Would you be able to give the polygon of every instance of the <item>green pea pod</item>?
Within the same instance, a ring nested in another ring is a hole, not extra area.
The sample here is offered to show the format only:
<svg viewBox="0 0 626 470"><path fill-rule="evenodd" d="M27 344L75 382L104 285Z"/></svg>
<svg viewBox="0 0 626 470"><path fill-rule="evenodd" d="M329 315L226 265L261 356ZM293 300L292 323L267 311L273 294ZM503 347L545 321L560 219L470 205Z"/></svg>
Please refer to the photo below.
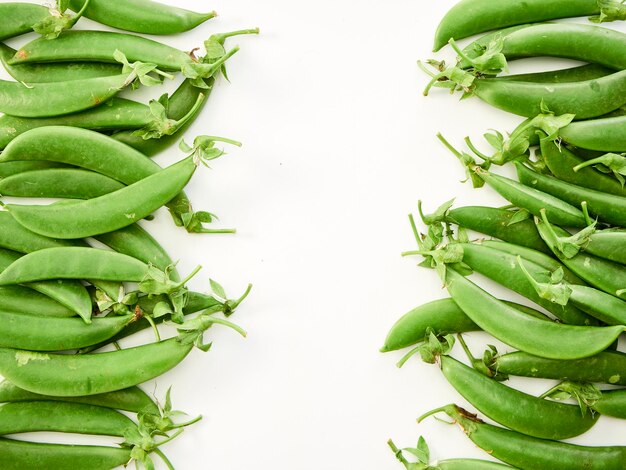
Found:
<svg viewBox="0 0 626 470"><path fill-rule="evenodd" d="M626 328L622 326L600 327L567 325L543 321L524 314L495 298L452 269L446 269L446 286L452 298L466 314L471 319L484 330L503 342L522 351L554 359L576 359L591 356L608 348Z"/></svg>
<svg viewBox="0 0 626 470"><path fill-rule="evenodd" d="M49 444L37 443L0 438L0 467L7 470L44 469L67 470L74 470L80 468L87 468L91 470L109 470L128 463L131 459L131 450L127 449L112 447L77 445Z"/></svg>
<svg viewBox="0 0 626 470"><path fill-rule="evenodd" d="M69 168L35 170L8 177L0 180L0 193L4 196L39 198L89 199L111 193L124 187L122 183L103 175L94 172Z"/></svg>
<svg viewBox="0 0 626 470"><path fill-rule="evenodd" d="M488 0L463 0L450 9L438 26L435 38L434 51L438 51L451 39L462 39L482 32L501 29L505 27L562 18L597 15L602 12L597 0L558 0L546 4L540 0L532 0L521 3L511 0L506 0L495 3ZM606 18L605 21L609 21L615 18Z"/></svg>
<svg viewBox="0 0 626 470"><path fill-rule="evenodd" d="M601 397L592 406L594 410L603 415L622 419L626 419L626 394L624 390L612 390L608 391L603 391Z"/></svg>
<svg viewBox="0 0 626 470"><path fill-rule="evenodd" d="M63 239L84 238L114 231L132 224L144 218L174 198L185 186L195 171L196 165L193 155L169 167L115 192L96 198L85 201L72 201L61 204L41 205L22 205L10 204L6 207L20 224L34 232L50 237Z"/></svg>
<svg viewBox="0 0 626 470"><path fill-rule="evenodd" d="M7 403L0 407L0 435L42 431L115 436L124 437L125 432L129 429L137 426L133 421L121 413L110 408L78 403L51 401L34 401Z"/></svg>
<svg viewBox="0 0 626 470"><path fill-rule="evenodd" d="M595 256L626 265L626 232L621 230L604 230L598 231L589 236L588 242L584 247L585 251Z"/></svg>
<svg viewBox="0 0 626 470"><path fill-rule="evenodd" d="M73 403L80 403L139 413L144 412L154 414L159 414L159 409L155 402L144 392L139 387L133 387L117 391L108 392L103 394L97 394L79 397L57 397L29 392L16 386L10 382L6 380L0 383L0 403L28 402L35 401L59 401Z"/></svg>
<svg viewBox="0 0 626 470"><path fill-rule="evenodd" d="M0 40L2 40L28 33L33 31L33 26L46 18L50 15L48 8L38 5L26 3L15 3L4 3L0 4L0 17L3 19L0 25Z"/></svg>
<svg viewBox="0 0 626 470"><path fill-rule="evenodd" d="M572 123L559 130L559 136L566 142L574 146L589 150L594 150L604 152L626 152L626 116L616 116L577 122Z"/></svg>
<svg viewBox="0 0 626 470"><path fill-rule="evenodd" d="M519 81L541 83L569 83L595 79L607 76L614 72L614 70L597 64L584 64L586 65L552 71L500 76L499 78L504 80Z"/></svg>
<svg viewBox="0 0 626 470"><path fill-rule="evenodd" d="M17 313L32 314L40 314L52 317L73 317L78 313L73 310L65 306L48 296L29 288L21 286L5 286L0 288L0 310Z"/></svg>
<svg viewBox="0 0 626 470"><path fill-rule="evenodd" d="M7 61L14 56L17 51L6 45L0 42L0 59L5 69L16 81L25 83L60 82L71 80L78 80L117 75L121 73L123 67L119 64L114 64L94 62L82 62L68 63L32 64L10 65Z"/></svg>
<svg viewBox="0 0 626 470"><path fill-rule="evenodd" d="M577 405L563 404L546 400L518 391L492 379L448 356L442 355L440 359L441 370L448 381L466 400L488 417L512 430L531 436L539 438L557 440L565 439L577 436L589 430L596 422L599 416L588 413L583 416L580 409Z"/></svg>
<svg viewBox="0 0 626 470"><path fill-rule="evenodd" d="M0 116L0 148L5 148L8 143L16 137L30 129L53 125L60 125L78 127L96 130L137 129L147 125L155 119L148 106L137 102L117 97L113 98L99 106L77 113L47 118L24 118L6 115Z"/></svg>
<svg viewBox="0 0 626 470"><path fill-rule="evenodd" d="M91 316L92 304L88 293L84 286L78 281L46 281L29 283L25 286L40 292L68 308L85 319L89 319ZM20 258L20 254L4 249L0 249L0 271L4 272L7 268Z"/></svg>
<svg viewBox="0 0 626 470"><path fill-rule="evenodd" d="M448 405L428 414L443 412L453 419L476 445L497 459L519 468L531 470L595 469L617 470L625 467L626 463L626 447L613 446L595 447L588 447L531 437L499 427L486 424L480 420L473 414L455 405Z"/></svg>
<svg viewBox="0 0 626 470"><path fill-rule="evenodd" d="M242 330L226 321L205 314L192 320L188 327L183 324L180 336L141 346L109 352L81 355L47 354L8 348L0 348L0 374L19 387L35 393L57 396L80 396L104 393L133 386L159 376L176 366L185 358L196 344L204 349L209 347L201 343L202 333L213 324L220 323L237 329L243 334Z"/></svg>
<svg viewBox="0 0 626 470"><path fill-rule="evenodd" d="M59 164L54 162L32 161L25 161L23 162L8 162L0 164L0 178L3 178L16 175L28 171L57 168L67 168L67 165Z"/></svg>
<svg viewBox="0 0 626 470"><path fill-rule="evenodd" d="M618 385L626 385L626 354L614 351L605 351L596 355L581 359L573 360L566 360L548 359L523 352L515 352L497 356L488 365L491 370L498 374L550 379L586 383L602 383Z"/></svg>
<svg viewBox="0 0 626 470"><path fill-rule="evenodd" d="M191 30L208 20L216 16L216 12L199 13L148 0L128 0L120 1L113 5L105 0L91 0L84 13L86 17L103 24L119 29L140 33L158 35L176 34ZM70 0L70 8L79 12L86 0Z"/></svg>

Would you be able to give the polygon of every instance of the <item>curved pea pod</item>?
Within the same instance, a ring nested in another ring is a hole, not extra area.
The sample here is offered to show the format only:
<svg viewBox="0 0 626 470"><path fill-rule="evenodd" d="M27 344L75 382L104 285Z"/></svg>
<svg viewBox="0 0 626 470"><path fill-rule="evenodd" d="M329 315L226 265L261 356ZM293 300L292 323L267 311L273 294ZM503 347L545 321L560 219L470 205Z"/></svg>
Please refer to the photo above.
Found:
<svg viewBox="0 0 626 470"><path fill-rule="evenodd" d="M626 265L626 231L620 230L604 230L598 231L589 236L588 241L584 247L585 251L595 256Z"/></svg>
<svg viewBox="0 0 626 470"><path fill-rule="evenodd" d="M432 411L428 415L438 412L444 412L458 424L468 437L480 448L484 450L497 459L519 468L533 470L594 469L617 470L623 468L626 464L626 447L615 446L589 447L526 436L520 433L484 423L473 414L455 405L448 405L437 410Z"/></svg>
<svg viewBox="0 0 626 470"><path fill-rule="evenodd" d="M453 300L448 298L433 301L419 306L413 309L400 318L391 328L380 351L387 352L398 350L416 344L425 340L428 330L432 329L436 336L447 334L481 330L456 304ZM548 320L546 316L533 309L510 302L506 302L510 305L527 314Z"/></svg>
<svg viewBox="0 0 626 470"><path fill-rule="evenodd" d="M521 81L540 83L568 83L596 79L612 74L615 70L596 64L586 64L584 65L570 68L544 72L527 73L521 74L500 76L499 78L504 80Z"/></svg>
<svg viewBox="0 0 626 470"><path fill-rule="evenodd" d="M90 171L68 168L35 170L11 176L0 180L0 193L4 196L41 198L89 199L102 196L123 188L123 184L106 176Z"/></svg>
<svg viewBox="0 0 626 470"><path fill-rule="evenodd" d="M596 422L599 416L594 416L590 413L583 415L577 405L564 404L546 400L518 391L492 379L448 356L442 355L440 359L441 370L448 381L461 395L480 411L490 418L512 430L531 436L546 439L560 440L577 436L589 430Z"/></svg>
<svg viewBox="0 0 626 470"><path fill-rule="evenodd" d="M0 60L5 69L16 81L25 83L62 82L73 80L77 80L116 75L122 74L122 68L120 64L114 64L94 62L80 62L10 65L7 61L14 56L17 51L0 42Z"/></svg>
<svg viewBox="0 0 626 470"><path fill-rule="evenodd" d="M626 152L626 116L616 116L571 123L559 130L559 136L566 142L570 144L583 149L600 151L605 152Z"/></svg>
<svg viewBox="0 0 626 470"><path fill-rule="evenodd" d="M563 181L586 188L622 197L626 197L626 189L621 185L617 179L609 175L596 170L590 167L585 167L575 170L574 168L584 163L585 161L563 146L544 145L546 151L542 153L542 157L551 173L557 178Z"/></svg>
<svg viewBox="0 0 626 470"><path fill-rule="evenodd" d="M117 2L113 5L105 0L92 0L85 10L84 16L100 23L119 29L140 33L158 35L178 34L193 29L206 21L215 17L216 12L199 13L148 0L126 0ZM70 7L75 11L79 11L83 6L86 0L70 0Z"/></svg>
<svg viewBox="0 0 626 470"><path fill-rule="evenodd" d="M134 315L118 316L114 315L95 319L88 326L81 318L58 318L36 314L28 314L0 311L0 347L6 347L39 351L57 351L77 349L93 345L106 340L114 336L135 320Z"/></svg>
<svg viewBox="0 0 626 470"><path fill-rule="evenodd" d="M185 186L195 171L196 165L193 155L171 166L113 193L85 201L70 201L62 204L40 205L22 205L10 204L6 206L18 222L30 230L45 236L64 239L83 238L110 232L130 225L144 218L174 198Z"/></svg>
<svg viewBox="0 0 626 470"><path fill-rule="evenodd" d="M598 323L596 319L589 316L573 305L561 306L540 297L520 267L517 261L518 253L512 254L504 251L479 244L468 243L463 245L463 262L473 270L491 279L540 305L566 323L574 325L593 325ZM549 282L548 269L531 261L526 261L523 263L536 279Z"/></svg>
<svg viewBox="0 0 626 470"><path fill-rule="evenodd" d="M125 464L131 459L131 450L113 447L78 445L50 444L38 443L0 438L0 467L6 470L40 469L73 470L80 468L88 468L92 470L109 470Z"/></svg>
<svg viewBox="0 0 626 470"><path fill-rule="evenodd" d="M132 72L108 77L101 77L63 82L39 83L27 86L18 82L0 81L0 112L13 116L35 118L57 116L73 113L98 106L114 96L121 90L131 84L136 79L136 75ZM68 99L69 95L73 99Z"/></svg>
<svg viewBox="0 0 626 470"><path fill-rule="evenodd" d="M562 18L594 15L598 15L601 11L596 0L557 0L547 4L539 0L532 0L524 2L518 2L514 0L506 0L495 3L488 0L463 0L450 9L439 24L435 37L434 51L438 51L451 39L461 39L487 31L501 29L505 27Z"/></svg>
<svg viewBox="0 0 626 470"><path fill-rule="evenodd" d="M12 2L10 3L4 3L0 4L0 17L3 19L0 25L0 40L2 40L28 33L34 31L32 26L50 16L49 9L43 6L27 3L22 3Z"/></svg>
<svg viewBox="0 0 626 470"><path fill-rule="evenodd" d="M124 437L125 432L129 429L137 426L132 420L121 413L110 408L78 403L51 401L34 401L7 403L0 407L0 435L42 431L114 436Z"/></svg>
<svg viewBox="0 0 626 470"><path fill-rule="evenodd" d="M144 412L155 414L159 414L159 409L155 402L144 392L139 387L131 387L126 389L99 394L79 397L57 397L33 393L20 388L6 380L0 383L0 403L28 402L35 401L59 401L73 403L80 403L139 413Z"/></svg>
<svg viewBox="0 0 626 470"><path fill-rule="evenodd" d="M81 355L47 354L8 348L0 348L0 372L5 378L21 388L36 393L57 396L82 396L103 393L128 388L159 376L179 364L189 353L195 345L204 349L208 349L207 345L202 344L202 333L215 323L226 324L244 334L239 328L224 320L204 314L180 326L180 336L137 347L102 353Z"/></svg>
<svg viewBox="0 0 626 470"><path fill-rule="evenodd" d="M522 351L554 359L576 359L591 356L608 348L626 328L622 326L601 327L591 326L575 326L543 321L520 312L495 298L452 269L446 269L446 287L452 298L466 314L471 319L484 330L503 342Z"/></svg>
<svg viewBox="0 0 626 470"><path fill-rule="evenodd" d="M45 126L60 125L99 130L134 129L141 128L149 124L154 118L148 106L134 101L121 98L115 97L99 106L77 113L47 118L26 118L4 115L0 117L0 148L5 148L8 143L19 135L31 129Z"/></svg>
<svg viewBox="0 0 626 470"><path fill-rule="evenodd" d="M516 222L514 218L517 212L510 210L478 206L468 206L450 210L446 215L446 221L474 231L500 239L510 243L534 249L546 253L552 253L538 233L533 221L529 219Z"/></svg>
<svg viewBox="0 0 626 470"><path fill-rule="evenodd" d="M90 297L84 286L79 281L55 281L46 281L29 283L25 286L40 292L68 308L85 319L91 318L92 306ZM7 268L20 258L20 254L4 249L0 249L0 271L4 272Z"/></svg>
<svg viewBox="0 0 626 470"><path fill-rule="evenodd" d="M9 312L30 314L34 313L52 317L71 317L76 316L77 312L61 304L50 297L30 288L19 286L4 286L0 288L0 310Z"/></svg>

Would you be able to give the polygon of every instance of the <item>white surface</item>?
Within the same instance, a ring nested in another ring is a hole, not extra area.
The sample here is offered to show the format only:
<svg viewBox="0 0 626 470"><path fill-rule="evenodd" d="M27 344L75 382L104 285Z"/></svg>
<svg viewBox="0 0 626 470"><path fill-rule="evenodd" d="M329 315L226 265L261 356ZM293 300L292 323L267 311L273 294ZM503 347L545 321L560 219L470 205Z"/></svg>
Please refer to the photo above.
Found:
<svg viewBox="0 0 626 470"><path fill-rule="evenodd" d="M431 57L430 48L436 24L454 1L428 2L397 0L291 2L286 0L218 0L203 2L178 1L176 5L199 10L216 9L221 16L195 31L162 40L185 49L197 46L213 32L260 26L261 36L230 39L242 49L228 64L232 83L220 82L201 117L186 135L188 142L201 133L234 137L245 144L196 174L188 190L196 208L212 210L221 216L221 225L238 227L237 236L188 235L174 228L165 212L147 226L179 262L183 273L202 263L204 270L190 285L197 290L208 289L207 276L215 277L234 297L251 281L255 289L233 319L249 330L247 340L218 327L206 337L214 338L214 349L206 354L195 350L181 366L156 381L160 396L172 383L175 406L205 418L164 449L178 469L258 470L374 470L402 468L385 445L391 436L399 446L413 445L421 433L428 439L434 459L461 456L487 458L458 429L431 419L418 426L414 418L428 410L451 402L464 403L436 368L414 359L399 371L394 365L402 354L381 355L378 351L389 328L400 315L417 305L445 295L434 272L415 268L415 260L400 258L400 252L415 247L406 216L422 198L428 210L455 196L460 206L475 203L504 204L495 194L458 183L464 176L459 164L436 142L435 133L441 131L458 145L466 134L477 138L488 128L511 130L520 119L493 110L475 99L462 102L438 89L426 99L420 93L427 80L414 62ZM603 417L597 427L578 441L593 444L626 444L616 431L624 425ZM467 335L477 354L482 352L485 337L475 334ZM537 391L546 389L550 383L511 381ZM181 157L177 149L157 158L162 165Z"/></svg>

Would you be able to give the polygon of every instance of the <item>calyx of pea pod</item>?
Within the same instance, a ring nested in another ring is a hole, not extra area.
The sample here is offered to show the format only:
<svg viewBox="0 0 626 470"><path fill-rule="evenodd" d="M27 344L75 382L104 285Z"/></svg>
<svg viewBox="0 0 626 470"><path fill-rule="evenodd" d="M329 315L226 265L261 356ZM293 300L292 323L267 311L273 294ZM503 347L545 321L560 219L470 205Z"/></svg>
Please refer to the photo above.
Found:
<svg viewBox="0 0 626 470"><path fill-rule="evenodd" d="M212 342L204 343L204 334L209 328L215 324L220 324L228 327L238 332L241 336L245 337L246 333L243 329L226 319L215 317L213 311L206 311L192 319L186 321L177 327L178 335L177 339L182 345L192 344L199 349L205 352L211 348Z"/></svg>
<svg viewBox="0 0 626 470"><path fill-rule="evenodd" d="M587 167L592 166L597 170L603 173L612 174L620 183L623 189L626 182L626 154L608 153L599 157L588 160L572 168L576 172Z"/></svg>
<svg viewBox="0 0 626 470"><path fill-rule="evenodd" d="M462 68L469 68L476 75L483 75L494 76L506 71L508 68L507 60L505 56L502 52L504 44L504 38L499 32L486 46L475 44L475 56L471 57L458 47L454 39L450 39L449 44L458 55L457 60L457 66L462 66Z"/></svg>
<svg viewBox="0 0 626 470"><path fill-rule="evenodd" d="M594 406L602 397L602 393L597 386L591 383L579 383L564 381L542 394L539 398L550 398L556 400L564 400L574 398L577 402L581 410L583 417L589 410L593 416L595 412Z"/></svg>
<svg viewBox="0 0 626 470"><path fill-rule="evenodd" d="M596 23L608 22L626 19L626 8L624 0L598 0L598 5L600 9L600 13L601 14L589 17L589 20Z"/></svg>
<svg viewBox="0 0 626 470"><path fill-rule="evenodd" d="M470 412L454 404L450 404L430 411L424 414L417 419L418 423L431 416L441 412L445 413L453 420L450 424L458 424L468 436L476 430L476 424L481 424L484 422L478 418L476 414Z"/></svg>
<svg viewBox="0 0 626 470"><path fill-rule="evenodd" d="M399 449L391 439L387 443L396 457L404 466L406 470L435 470L440 467L430 465L430 452L427 444L423 437L420 435L416 447ZM405 456L406 453L414 461L410 461Z"/></svg>
<svg viewBox="0 0 626 470"><path fill-rule="evenodd" d="M572 290L568 283L564 281L564 271L562 267L550 273L548 282L543 282L539 281L527 270L521 257L517 256L517 262L525 276L539 296L541 298L563 306L567 305L572 294Z"/></svg>
<svg viewBox="0 0 626 470"><path fill-rule="evenodd" d="M83 4L82 8L75 14L69 12L69 8L70 0L57 0L54 5L49 8L50 15L32 26L33 31L41 35L46 39L55 39L64 31L72 28L82 16L89 4L91 0L86 0Z"/></svg>
<svg viewBox="0 0 626 470"><path fill-rule="evenodd" d="M179 120L168 119L169 97L167 94L163 94L158 100L151 100L149 103L149 108L153 119L147 125L140 129L133 131L132 135L140 137L145 140L161 138L166 135L171 135L177 132L184 126L195 116L205 101L206 95L201 93L188 113Z"/></svg>
<svg viewBox="0 0 626 470"><path fill-rule="evenodd" d="M541 209L540 218L535 217L535 223L541 237L551 250L566 259L570 259L577 255L589 242L589 238L596 230L597 220L591 221L588 214L586 204L582 204L582 208L589 225L575 234L570 236L559 236L554 228L548 219L545 209Z"/></svg>
<svg viewBox="0 0 626 470"><path fill-rule="evenodd" d="M467 345L462 335L458 334L457 336L458 340L462 347L473 368L484 375L498 381L505 381L509 379L508 374L499 374L491 368L498 353L496 347L492 345L487 345L488 349L485 350L481 359L475 358Z"/></svg>
<svg viewBox="0 0 626 470"><path fill-rule="evenodd" d="M427 328L424 343L417 346L410 351L397 363L397 367L401 367L413 356L419 353L423 361L430 364L436 363L439 357L443 355L448 355L451 351L454 345L455 341L452 335L437 336L432 328Z"/></svg>
<svg viewBox="0 0 626 470"><path fill-rule="evenodd" d="M113 53L114 60L122 64L122 74L128 74L128 77L124 85L125 86L129 85L134 89L138 88L139 84L146 86L151 86L160 85L164 78L173 79L174 76L158 69L156 64L153 64L137 61L130 63L123 52L117 49Z"/></svg>

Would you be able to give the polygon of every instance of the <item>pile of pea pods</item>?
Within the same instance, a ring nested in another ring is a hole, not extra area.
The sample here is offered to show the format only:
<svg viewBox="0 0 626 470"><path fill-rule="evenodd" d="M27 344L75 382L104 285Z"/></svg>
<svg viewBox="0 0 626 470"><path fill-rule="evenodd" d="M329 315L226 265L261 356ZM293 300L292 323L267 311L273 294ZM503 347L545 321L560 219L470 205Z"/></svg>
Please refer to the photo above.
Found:
<svg viewBox="0 0 626 470"><path fill-rule="evenodd" d="M473 443L491 456L492 460L452 459L431 463L428 445L422 436L415 447L401 449L389 441L396 458L409 470L425 469L470 470L515 468L526 470L626 469L626 446L588 446L562 441L581 435L595 425L601 415L626 419L626 353L619 350L618 340L626 327L626 34L587 22L546 22L560 18L587 17L594 23L626 19L626 7L621 1L461 0L445 15L436 32L435 52L448 44L459 55L454 65L432 60L422 67L431 77L424 94L437 87L479 98L492 106L526 118L511 134L489 131L479 146L466 137L466 151L455 148L440 134L442 146L466 168L467 180L477 188L487 186L507 201L505 207L454 206L451 200L429 214L419 205L422 230L414 217L410 217L418 248L403 255L420 257L420 265L435 270L450 296L418 306L399 319L388 333L382 352L411 348L398 365L418 354L425 363L438 364L447 381L476 411L445 403L417 419L444 414L453 420ZM509 60L545 56L572 59L586 63L573 68L512 76L505 73ZM462 333L484 331L512 349L501 354L492 345L478 358L465 343ZM504 384L510 376L550 379L557 383L539 396L524 393ZM528 300L525 306L497 298L475 283L471 274L477 273ZM517 178L504 177L493 170L502 164L514 167ZM454 41L485 33L463 48ZM464 361L452 356L455 342L460 344ZM478 413L495 423L484 423Z"/></svg>
<svg viewBox="0 0 626 470"><path fill-rule="evenodd" d="M210 294L191 291L184 285L198 270L181 277L171 257L146 229L154 212L165 205L176 226L189 233L230 233L234 230L207 227L214 217L207 211L194 212L184 189L199 166L224 154L217 143L240 145L237 141L213 136L197 136L190 145L181 140L185 131L199 115L220 75L226 76L226 63L239 49L224 45L229 37L259 33L256 28L212 35L204 42L204 56L194 44L184 51L134 33L165 35L187 32L215 16L214 12L202 14L146 0L64 0L50 8L28 3L0 3L0 41L35 32L41 36L14 49L0 42L0 60L14 81L0 80L0 193L3 197L0 215L0 376L0 436L0 456L0 469L37 470L111 469L135 461L138 468L155 469L152 454L161 458L168 469L174 468L160 448L200 418L182 419L172 405L169 390L160 401L137 387L179 365L194 347L207 351L204 333L213 325L224 325L245 336L245 332L227 319L250 291L231 301L218 282L210 281ZM31 442L19 437L19 433L43 431L118 437L119 444L78 445ZM121 90L160 85L180 74L184 78L174 93L146 103L116 96ZM179 141L183 158L164 169L150 158ZM155 341L125 349L118 341L147 328L153 328ZM83 16L122 31L70 30ZM158 325L166 321L175 326L175 336L161 339Z"/></svg>

